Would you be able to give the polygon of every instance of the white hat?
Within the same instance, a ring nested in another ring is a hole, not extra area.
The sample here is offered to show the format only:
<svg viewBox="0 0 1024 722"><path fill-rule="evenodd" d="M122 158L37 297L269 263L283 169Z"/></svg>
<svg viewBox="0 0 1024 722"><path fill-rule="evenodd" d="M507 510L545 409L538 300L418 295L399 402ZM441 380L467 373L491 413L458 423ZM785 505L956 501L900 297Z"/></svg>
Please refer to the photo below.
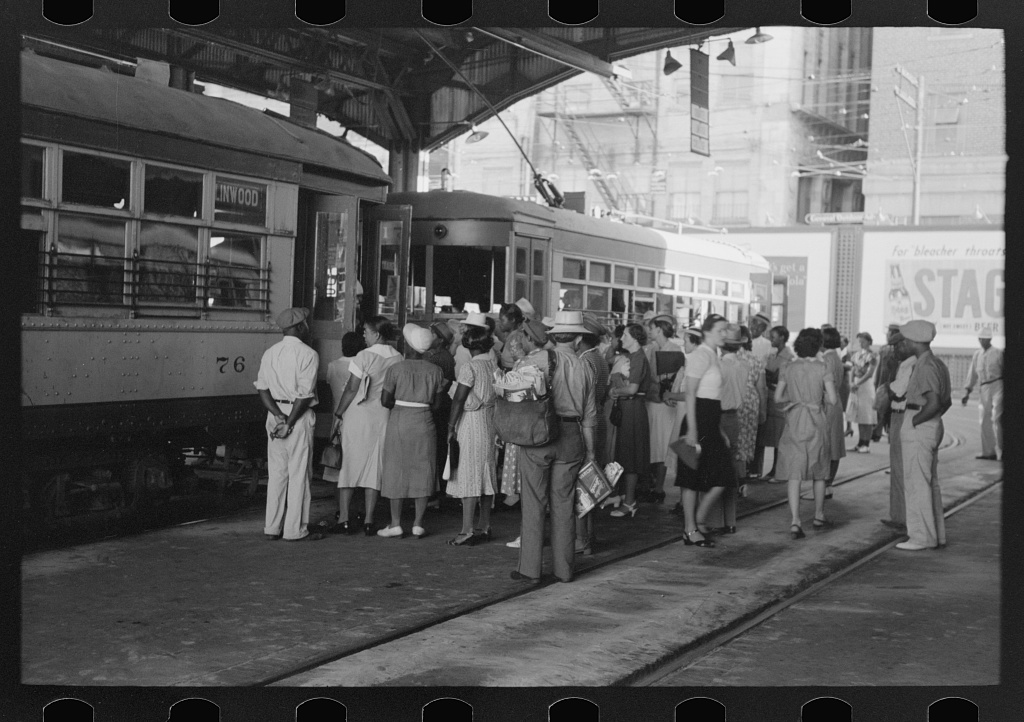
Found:
<svg viewBox="0 0 1024 722"><path fill-rule="evenodd" d="M469 313L466 318L462 322L463 324L477 326L485 328L490 328L486 322L486 315L482 313Z"/></svg>
<svg viewBox="0 0 1024 722"><path fill-rule="evenodd" d="M430 348L433 340L433 335L430 330L419 326L413 323L407 323L403 328L403 335L407 343L417 352L423 353Z"/></svg>
<svg viewBox="0 0 1024 722"><path fill-rule="evenodd" d="M993 335L990 329L987 328L980 331L977 336L980 339L992 339Z"/></svg>
<svg viewBox="0 0 1024 722"><path fill-rule="evenodd" d="M909 341L925 343L930 343L936 336L936 326L930 322L923 320L913 320L901 326L900 331L903 337Z"/></svg>
<svg viewBox="0 0 1024 722"><path fill-rule="evenodd" d="M541 322L545 326L549 328L549 329L553 327L555 323L554 319L551 317L544 317Z"/></svg>
<svg viewBox="0 0 1024 722"><path fill-rule="evenodd" d="M532 317L535 313L535 310L531 303L524 297L516 301L514 305L518 306L524 315Z"/></svg>
<svg viewBox="0 0 1024 722"><path fill-rule="evenodd" d="M583 315L581 311L558 311L554 319L554 325L551 329L550 334L569 333L577 333L584 334L589 333L588 329L583 325Z"/></svg>

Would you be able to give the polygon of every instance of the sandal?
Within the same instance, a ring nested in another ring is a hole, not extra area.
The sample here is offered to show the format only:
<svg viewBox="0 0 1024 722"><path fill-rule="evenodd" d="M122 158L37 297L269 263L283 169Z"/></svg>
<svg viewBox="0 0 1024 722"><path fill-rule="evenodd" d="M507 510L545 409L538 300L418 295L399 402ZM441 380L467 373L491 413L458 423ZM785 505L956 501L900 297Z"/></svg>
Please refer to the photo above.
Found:
<svg viewBox="0 0 1024 722"><path fill-rule="evenodd" d="M812 526L816 529L820 529L832 526L832 522L827 519L820 519L816 517L812 520Z"/></svg>
<svg viewBox="0 0 1024 722"><path fill-rule="evenodd" d="M696 533L704 534L698 529L691 532L683 532L684 545L695 545L699 547L709 548L713 548L715 545L713 541L707 538L705 538L698 540L692 540L689 535Z"/></svg>
<svg viewBox="0 0 1024 722"><path fill-rule="evenodd" d="M447 545L452 546L471 546L477 544L477 537L472 533L459 533L456 537L447 541Z"/></svg>
<svg viewBox="0 0 1024 722"><path fill-rule="evenodd" d="M799 524L792 524L790 532L791 538L795 540L805 538L806 535Z"/></svg>

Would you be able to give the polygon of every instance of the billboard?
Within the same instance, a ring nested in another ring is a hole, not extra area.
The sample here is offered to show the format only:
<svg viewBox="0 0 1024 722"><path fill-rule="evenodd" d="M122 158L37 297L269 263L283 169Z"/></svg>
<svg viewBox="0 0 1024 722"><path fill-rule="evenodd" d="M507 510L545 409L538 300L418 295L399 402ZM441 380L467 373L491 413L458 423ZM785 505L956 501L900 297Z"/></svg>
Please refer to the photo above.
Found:
<svg viewBox="0 0 1024 722"><path fill-rule="evenodd" d="M923 319L935 324L937 331L936 346L974 349L978 332L987 329L996 337L1004 337L1004 274L1005 248L1004 233L1000 230L925 230L865 232L865 247L861 294L861 319L872 322L872 328L884 329L888 323L904 323L912 319Z"/></svg>

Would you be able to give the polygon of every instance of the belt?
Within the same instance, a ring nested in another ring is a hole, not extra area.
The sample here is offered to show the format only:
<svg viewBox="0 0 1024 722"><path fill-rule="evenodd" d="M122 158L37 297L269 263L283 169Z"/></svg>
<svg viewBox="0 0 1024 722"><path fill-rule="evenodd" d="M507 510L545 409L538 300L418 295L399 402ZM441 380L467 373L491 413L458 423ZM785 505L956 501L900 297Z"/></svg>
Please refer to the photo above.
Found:
<svg viewBox="0 0 1024 722"><path fill-rule="evenodd" d="M273 399L276 403L280 403L293 404L295 403L292 401L287 400Z"/></svg>
<svg viewBox="0 0 1024 722"><path fill-rule="evenodd" d="M395 405L398 406L414 408L429 408L429 404L417 402L411 402L399 400L395 400Z"/></svg>
<svg viewBox="0 0 1024 722"><path fill-rule="evenodd" d="M563 422L570 423L579 423L582 421L582 417L574 416L558 416L559 420Z"/></svg>
<svg viewBox="0 0 1024 722"><path fill-rule="evenodd" d="M998 378L994 379L980 383L980 386L983 386L1002 380L1002 376Z"/></svg>
<svg viewBox="0 0 1024 722"><path fill-rule="evenodd" d="M909 410L921 410L922 406L915 404L907 403L906 407L908 411Z"/></svg>

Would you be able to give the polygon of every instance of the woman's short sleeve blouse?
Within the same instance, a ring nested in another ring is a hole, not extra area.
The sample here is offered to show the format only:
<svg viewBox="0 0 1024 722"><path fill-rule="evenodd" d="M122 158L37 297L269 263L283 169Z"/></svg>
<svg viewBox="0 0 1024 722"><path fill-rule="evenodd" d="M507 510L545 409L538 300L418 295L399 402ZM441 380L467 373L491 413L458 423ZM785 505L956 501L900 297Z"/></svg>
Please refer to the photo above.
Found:
<svg viewBox="0 0 1024 722"><path fill-rule="evenodd" d="M687 359L685 370L686 378L701 379L697 389L697 397L709 399L721 399L722 378L717 355L714 349L706 345L700 345Z"/></svg>

